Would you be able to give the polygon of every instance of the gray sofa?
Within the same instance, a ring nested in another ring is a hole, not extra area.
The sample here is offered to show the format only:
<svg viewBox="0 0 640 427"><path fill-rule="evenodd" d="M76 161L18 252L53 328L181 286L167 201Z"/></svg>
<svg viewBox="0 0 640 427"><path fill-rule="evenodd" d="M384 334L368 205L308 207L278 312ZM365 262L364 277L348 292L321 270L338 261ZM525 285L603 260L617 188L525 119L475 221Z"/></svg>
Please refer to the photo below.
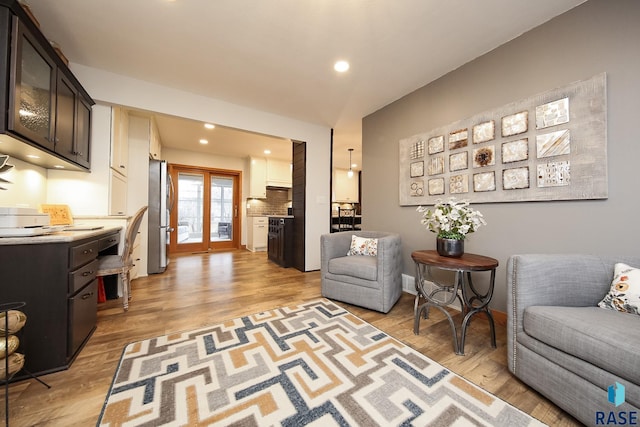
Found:
<svg viewBox="0 0 640 427"><path fill-rule="evenodd" d="M321 235L321 292L324 297L371 309L385 313L389 312L402 294L402 277L401 239L399 234L374 231L350 231ZM369 256L361 255L347 256L354 233L357 237L378 238L377 256Z"/></svg>
<svg viewBox="0 0 640 427"><path fill-rule="evenodd" d="M640 328L640 316L601 308L596 306L610 289L615 263L621 262L640 269L640 257L623 257L565 254L532 255L513 255L507 263L508 311L508 366L512 373L567 412L586 425L597 425L598 412L604 412L606 422L610 412L635 411L640 420ZM625 386L626 402L617 407L608 401L608 388L617 382Z"/></svg>

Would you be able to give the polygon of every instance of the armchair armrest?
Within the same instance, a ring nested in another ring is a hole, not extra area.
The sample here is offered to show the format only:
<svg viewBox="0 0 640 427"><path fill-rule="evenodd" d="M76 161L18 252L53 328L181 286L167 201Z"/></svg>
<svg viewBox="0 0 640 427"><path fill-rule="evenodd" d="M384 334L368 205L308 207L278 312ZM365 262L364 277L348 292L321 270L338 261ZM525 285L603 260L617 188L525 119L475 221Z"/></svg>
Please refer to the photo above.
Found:
<svg viewBox="0 0 640 427"><path fill-rule="evenodd" d="M533 305L578 306L595 306L602 298L609 289L612 277L615 260L597 256L589 255L559 254L530 254L526 255L514 255L510 257L507 264L508 300L520 309Z"/></svg>
<svg viewBox="0 0 640 427"><path fill-rule="evenodd" d="M328 259L339 257L346 256L347 252L349 251L353 233L344 232L342 233L336 233L326 234L321 236L321 255Z"/></svg>
<svg viewBox="0 0 640 427"><path fill-rule="evenodd" d="M378 254L377 258L378 270L378 277L383 277L383 281L389 283L401 281L402 272L401 270L402 264L401 255L402 257L401 238L399 234L389 234L389 235L378 238Z"/></svg>
<svg viewBox="0 0 640 427"><path fill-rule="evenodd" d="M507 343L510 353L515 353L515 342L518 333L523 332L523 317L525 309L530 306L596 306L610 289L615 263L621 262L640 267L640 258L573 254L526 254L510 256L507 265L507 311L508 315L507 334ZM509 357L510 369L513 358Z"/></svg>

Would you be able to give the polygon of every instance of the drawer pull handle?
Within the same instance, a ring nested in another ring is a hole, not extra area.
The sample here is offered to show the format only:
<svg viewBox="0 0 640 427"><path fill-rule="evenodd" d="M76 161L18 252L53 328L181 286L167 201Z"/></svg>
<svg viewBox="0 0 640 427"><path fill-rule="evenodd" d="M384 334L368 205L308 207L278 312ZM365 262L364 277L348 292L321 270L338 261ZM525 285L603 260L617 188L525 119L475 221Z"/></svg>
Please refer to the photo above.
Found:
<svg viewBox="0 0 640 427"><path fill-rule="evenodd" d="M85 294L80 297L84 300L85 300L93 296L94 294L94 292L90 292Z"/></svg>
<svg viewBox="0 0 640 427"><path fill-rule="evenodd" d="M86 249L88 250L84 250L83 253L84 254L89 254L93 253L93 249Z"/></svg>
<svg viewBox="0 0 640 427"><path fill-rule="evenodd" d="M92 275L95 272L92 270L88 271L86 271L82 273L83 278L84 277Z"/></svg>

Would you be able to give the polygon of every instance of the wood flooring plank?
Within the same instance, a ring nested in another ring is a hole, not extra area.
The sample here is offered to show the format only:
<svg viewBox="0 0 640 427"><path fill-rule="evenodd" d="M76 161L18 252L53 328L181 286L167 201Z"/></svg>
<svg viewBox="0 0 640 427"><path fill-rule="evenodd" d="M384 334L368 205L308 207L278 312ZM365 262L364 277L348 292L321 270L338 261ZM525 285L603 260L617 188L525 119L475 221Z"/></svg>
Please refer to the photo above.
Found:
<svg viewBox="0 0 640 427"><path fill-rule="evenodd" d="M124 313L120 299L107 302L99 305L97 329L70 369L40 377L53 387L49 390L34 380L26 380L10 385L10 426L90 426L96 423L124 347L129 343L156 336L199 328L245 315L320 298L320 275L319 271L302 273L292 268L282 268L268 261L266 252L235 251L173 256L166 273L137 279L132 282L132 298L129 311ZM387 315L347 304L337 302L352 313L474 383L546 423L555 426L579 426L574 419L511 375L507 368L506 345L506 330L503 324L496 324L497 349L490 348L488 322L479 316L473 320L467 334L464 356L455 356L448 321L438 310L432 310L429 319L422 319L419 336L413 333L413 295L405 294ZM453 317L460 324L460 314ZM4 399L4 388L0 393L0 398ZM0 414L4 419L3 404Z"/></svg>

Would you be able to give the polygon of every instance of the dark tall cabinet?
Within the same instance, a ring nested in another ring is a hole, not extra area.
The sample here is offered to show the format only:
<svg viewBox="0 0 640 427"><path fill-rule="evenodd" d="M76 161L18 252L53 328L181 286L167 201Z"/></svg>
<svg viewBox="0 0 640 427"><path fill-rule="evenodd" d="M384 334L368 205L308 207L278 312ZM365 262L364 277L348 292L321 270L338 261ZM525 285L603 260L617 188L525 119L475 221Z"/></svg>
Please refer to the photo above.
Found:
<svg viewBox="0 0 640 427"><path fill-rule="evenodd" d="M305 231L306 193L306 142L293 141L293 163L292 178L293 182L292 195L292 203L294 220L293 231L294 235L293 240L293 259L292 266L302 272L306 272L305 245L306 235Z"/></svg>
<svg viewBox="0 0 640 427"><path fill-rule="evenodd" d="M268 236L268 259L283 267L290 267L293 263L293 217L269 217Z"/></svg>

